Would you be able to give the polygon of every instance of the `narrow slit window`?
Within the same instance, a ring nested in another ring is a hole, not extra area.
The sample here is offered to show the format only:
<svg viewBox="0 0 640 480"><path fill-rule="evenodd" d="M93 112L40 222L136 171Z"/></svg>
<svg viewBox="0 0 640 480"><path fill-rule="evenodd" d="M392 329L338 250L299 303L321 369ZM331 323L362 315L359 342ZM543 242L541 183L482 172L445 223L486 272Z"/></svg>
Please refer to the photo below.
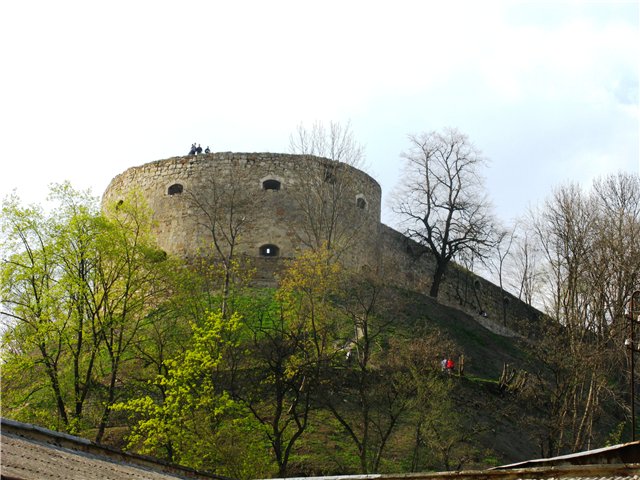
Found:
<svg viewBox="0 0 640 480"><path fill-rule="evenodd" d="M361 209L363 209L363 210L367 208L367 203L364 197L357 197L356 202L356 206Z"/></svg>
<svg viewBox="0 0 640 480"><path fill-rule="evenodd" d="M267 244L260 247L260 255L264 257L277 257L279 254L279 248L275 245L271 244Z"/></svg>

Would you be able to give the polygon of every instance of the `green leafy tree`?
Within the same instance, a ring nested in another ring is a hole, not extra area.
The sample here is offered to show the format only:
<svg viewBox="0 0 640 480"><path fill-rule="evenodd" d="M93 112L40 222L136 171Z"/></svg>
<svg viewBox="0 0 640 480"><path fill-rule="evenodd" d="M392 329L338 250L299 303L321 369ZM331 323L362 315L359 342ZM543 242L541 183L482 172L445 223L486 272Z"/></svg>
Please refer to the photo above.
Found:
<svg viewBox="0 0 640 480"><path fill-rule="evenodd" d="M248 408L267 436L278 467L278 476L285 476L294 447L309 425L309 415L317 400L318 389L332 355L336 352L333 343L337 326L337 312L332 303L338 283L340 268L331 258L331 253L326 247L316 251L308 250L300 254L288 267L284 273L274 301L254 309L246 324L250 333L250 340L245 343L248 354L242 364L242 371L247 373L234 382L232 391L235 398Z"/></svg>
<svg viewBox="0 0 640 480"><path fill-rule="evenodd" d="M261 426L249 420L243 407L232 399L218 384L220 370L226 369L224 360L229 349L239 348L240 317L234 314L227 318L220 312L209 314L200 325L192 324L193 334L191 345L183 354L168 362L167 374L158 376L154 382L163 386L164 396L159 398L148 395L114 405L115 410L128 412L135 421L129 436L129 446L142 453L151 454L185 465L222 474L248 478L267 475L271 470L269 457L264 454L265 450Z"/></svg>
<svg viewBox="0 0 640 480"><path fill-rule="evenodd" d="M86 192L75 191L69 184L52 186L50 197L56 207L48 214L38 207L23 208L15 197L3 204L2 217L4 259L1 266L2 317L5 324L3 339L3 355L8 381L3 383L3 405L23 418L30 410L21 407L25 400L38 400L38 406L32 409L43 419L49 410L48 426L73 432L97 426L97 440L101 439L108 424L110 408L128 378L121 366L133 359L140 326L154 320L151 314L170 294L171 277L164 254L155 249L149 235L150 217L135 195L123 200L106 216L99 213L97 201ZM35 380L28 385L20 381L21 375L31 376Z"/></svg>
<svg viewBox="0 0 640 480"><path fill-rule="evenodd" d="M56 414L64 429L75 431L82 416L87 397L92 387L96 356L102 341L96 320L87 305L86 299L92 278L92 260L96 255L97 247L95 239L101 226L95 203L86 192L76 192L67 184L53 187L51 197L59 202L57 207L49 216L39 207L22 207L16 197L4 202L2 213L3 245L4 258L1 268L2 318L5 323L3 355L9 378L18 377L33 368L46 381L36 380L27 391L12 391L13 381L4 384L5 407L14 405L22 397L29 398L45 386L50 391Z"/></svg>
<svg viewBox="0 0 640 480"><path fill-rule="evenodd" d="M333 377L328 384L332 394L323 396L325 405L348 435L356 449L362 473L377 472L388 440L398 423L399 418L408 405L402 391L405 384L397 383L394 375L392 357L386 355L392 323L391 318L383 314L386 290L385 285L374 276L348 275L341 284L343 288L340 303L351 328L343 344L342 354L339 358L341 365L337 365Z"/></svg>
<svg viewBox="0 0 640 480"><path fill-rule="evenodd" d="M108 424L111 405L115 402L119 388L117 384L124 362L134 360L135 350L134 345L140 341L139 333L142 326L155 320L153 314L171 293L171 272L173 264L167 261L165 253L154 247L150 231L151 216L141 197L135 193L114 205L108 206L106 214L108 221L99 239L99 256L94 260L95 278L95 293L88 304L98 322L99 332L108 360L108 377L103 408L95 441L100 441Z"/></svg>

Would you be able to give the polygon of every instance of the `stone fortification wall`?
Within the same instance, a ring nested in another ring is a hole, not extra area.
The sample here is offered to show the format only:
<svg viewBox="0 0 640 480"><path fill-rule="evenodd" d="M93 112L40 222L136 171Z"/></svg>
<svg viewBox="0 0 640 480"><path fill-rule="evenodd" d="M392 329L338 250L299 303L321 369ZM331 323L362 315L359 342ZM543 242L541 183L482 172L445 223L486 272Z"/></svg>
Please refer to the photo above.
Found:
<svg viewBox="0 0 640 480"><path fill-rule="evenodd" d="M202 255L211 236L205 225L207 221L197 203L217 202L222 198L236 198L234 214L244 218L243 233L236 246L236 254L253 257L257 272L257 284L274 285L274 273L281 268L283 259L293 258L305 244L309 234L309 215L319 215L313 211L322 201L318 195L323 182L334 182L334 175L340 175L342 182L330 191L337 196L342 232L337 235L350 245L341 259L351 267L376 269L397 286L423 293L428 293L435 264L434 258L420 245L380 222L381 189L378 183L368 175L352 167L319 157L266 153L224 153L170 158L131 168L114 178L104 194L103 202L117 201L134 189L142 193L153 212L159 246L171 254L187 258ZM486 280L452 263L442 284L439 300L466 311L497 333L510 334L514 331L528 332L540 313ZM487 313L486 318L480 315L481 310Z"/></svg>
<svg viewBox="0 0 640 480"><path fill-rule="evenodd" d="M537 325L541 314L540 312L487 280L474 274L455 263L451 263L441 285L438 301L463 310L472 315L487 328L499 334L509 336L534 334L533 326ZM386 278L392 279L393 283L406 289L423 293L428 293L431 286L433 273L435 269L435 259L424 247L388 226L381 224L379 239L381 266ZM479 313L485 311L485 316Z"/></svg>
<svg viewBox="0 0 640 480"><path fill-rule="evenodd" d="M104 194L103 202L117 201L132 190L140 191L153 211L158 245L168 253L189 258L207 249L205 243L211 239L211 233L207 229L203 209L196 204L207 204L210 210L215 202L222 208L236 208L236 218L242 218L244 223L235 253L259 258L275 254L279 258L292 258L309 238L309 216L315 216L317 222L322 214L312 211L314 198L324 186L313 181L334 183L338 174L343 181L331 193L341 214L350 219L350 224L341 227L356 226L361 238L354 242L346 258L352 263L364 264L372 262L376 234L380 220L381 189L378 183L368 175L354 168L327 159L310 156L264 153L237 153L225 152L166 159L131 168L114 178ZM233 206L220 197L235 198Z"/></svg>

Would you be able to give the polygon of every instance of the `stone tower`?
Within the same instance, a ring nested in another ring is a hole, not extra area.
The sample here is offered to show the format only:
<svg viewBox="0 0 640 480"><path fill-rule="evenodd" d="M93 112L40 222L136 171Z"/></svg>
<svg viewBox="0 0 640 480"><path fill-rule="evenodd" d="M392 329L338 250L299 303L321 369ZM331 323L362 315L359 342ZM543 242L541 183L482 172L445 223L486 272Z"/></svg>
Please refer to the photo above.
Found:
<svg viewBox="0 0 640 480"><path fill-rule="evenodd" d="M223 249L228 247L228 236L234 235L234 255L250 257L257 271L256 284L275 285L274 274L282 265L282 260L294 258L300 250L330 240L344 264L357 270L365 268L375 271L387 284L422 293L428 292L435 265L434 259L426 249L380 221L381 189L378 183L366 173L345 164L314 156L266 153L238 153L225 152L193 156L175 157L130 168L113 179L104 193L103 203L117 202L132 191L140 192L153 212L157 242L167 253L188 259L212 254L212 238L217 235ZM501 319L500 323L522 331L539 317L540 313L490 282L451 263L437 300L456 306L476 315L485 310L491 319ZM490 328L500 330L501 325L491 321Z"/></svg>
<svg viewBox="0 0 640 480"><path fill-rule="evenodd" d="M213 210L233 211L235 220L243 222L235 252L258 260L292 258L299 249L321 241L326 236L346 246L344 258L347 264L358 267L374 261L380 222L381 192L379 184L366 173L345 164L314 156L264 153L237 153L225 152L172 158L130 168L112 180L103 197L103 202L116 201L132 189L140 191L153 212L155 223L155 233L159 246L170 254L188 258L199 255L211 237L209 217Z"/></svg>

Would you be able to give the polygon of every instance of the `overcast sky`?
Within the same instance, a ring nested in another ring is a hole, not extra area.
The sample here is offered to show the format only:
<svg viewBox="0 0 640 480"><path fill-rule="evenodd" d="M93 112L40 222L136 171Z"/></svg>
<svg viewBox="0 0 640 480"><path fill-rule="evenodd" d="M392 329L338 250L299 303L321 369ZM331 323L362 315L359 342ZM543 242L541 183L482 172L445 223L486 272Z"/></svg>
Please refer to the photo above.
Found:
<svg viewBox="0 0 640 480"><path fill-rule="evenodd" d="M0 168L3 196L15 189L25 202L44 202L49 183L69 180L74 186L101 195L112 178L129 167L186 153L194 140L216 151L255 152L288 152L290 135L301 121L309 126L315 121L350 123L357 140L365 146L369 172L383 188L383 221L392 224L386 200L398 182L407 134L456 126L491 160L485 176L498 216L507 222L549 195L553 188L574 180L588 187L594 177L621 171L640 173L638 72L640 55L639 10L637 1L557 1L550 2L446 1L170 1L51 1L9 0L0 7L0 33L2 68L0 79Z"/></svg>

